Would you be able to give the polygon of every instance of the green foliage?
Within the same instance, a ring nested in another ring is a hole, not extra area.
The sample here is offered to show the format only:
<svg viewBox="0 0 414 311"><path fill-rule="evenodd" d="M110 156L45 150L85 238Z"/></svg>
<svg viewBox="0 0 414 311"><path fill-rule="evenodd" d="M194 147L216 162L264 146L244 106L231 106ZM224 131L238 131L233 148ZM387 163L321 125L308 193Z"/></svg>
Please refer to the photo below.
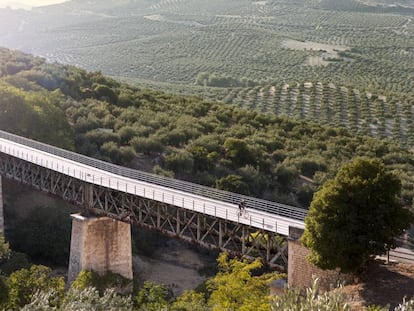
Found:
<svg viewBox="0 0 414 311"><path fill-rule="evenodd" d="M62 111L56 107L56 102L61 100L59 93L51 93L47 95L41 92L32 93L26 92L10 86L0 81L0 105L2 108L0 111L0 119L1 129L62 147L73 148L72 133L68 123ZM53 124L54 131L50 131L50 124Z"/></svg>
<svg viewBox="0 0 414 311"><path fill-rule="evenodd" d="M0 235L0 262L8 258L10 254L9 244L6 242L4 237L1 233Z"/></svg>
<svg viewBox="0 0 414 311"><path fill-rule="evenodd" d="M306 289L304 296L297 288L296 290L289 287L284 291L283 295L277 295L272 297L271 306L271 310L276 311L280 310L289 311L300 311L304 310L309 311L344 311L351 310L350 306L346 302L344 296L337 291L327 292L320 294L318 291L318 280L316 279L311 287Z"/></svg>
<svg viewBox="0 0 414 311"><path fill-rule="evenodd" d="M195 292L193 291L185 291L185 292L178 297L177 297L176 301L173 302L171 306L171 311L209 311L210 309L206 302L206 300L204 296L204 294Z"/></svg>
<svg viewBox="0 0 414 311"><path fill-rule="evenodd" d="M224 141L223 147L225 151L226 157L232 160L233 163L238 166L243 166L249 164L254 164L254 156L248 144L245 140L229 137Z"/></svg>
<svg viewBox="0 0 414 311"><path fill-rule="evenodd" d="M309 247L311 252L309 258L311 262L323 269L330 269L339 268L344 272L356 272L361 269L370 256L384 254L387 250L396 247L394 238L402 234L414 220L414 215L408 210L402 207L400 198L401 184L398 178L387 171L383 163L376 159L358 158L353 161L341 167L334 179L329 181L315 194L305 221L305 230L302 240L305 246Z"/></svg>
<svg viewBox="0 0 414 311"><path fill-rule="evenodd" d="M131 281L117 274L111 272L107 272L106 274L101 276L97 273L93 271L88 271L82 270L78 275L71 285L71 289L78 290L83 290L92 287L96 289L101 293L104 293L107 288L113 288L117 290L121 290L131 285Z"/></svg>
<svg viewBox="0 0 414 311"><path fill-rule="evenodd" d="M227 191L236 192L234 193L248 194L249 192L248 185L244 182L242 177L238 175L235 175L231 174L216 180L216 188Z"/></svg>
<svg viewBox="0 0 414 311"><path fill-rule="evenodd" d="M341 165L356 156L381 157L390 169L399 173L402 181L404 202L406 206L413 206L414 163L409 152L400 145L355 135L357 133L390 135L384 126L398 113L402 116L392 124L399 124L402 141L414 138L414 126L406 120L413 120L410 96L401 97L398 92L388 94L386 98L373 93L371 89L361 89L324 82L292 83L273 82L250 89L239 88L225 91L226 97L230 92L250 109L248 110L202 100L198 98L169 95L158 91L138 89L105 77L99 72L87 72L78 68L47 63L43 60L1 49L0 63L14 62L28 63L27 69L22 68L15 76L4 75L0 83L0 104L7 109L0 111L0 123L4 129L61 146L75 147L77 152L115 163L132 164L136 154L143 153L149 156L155 172L164 175L173 175L211 186L217 185L221 188L306 207L314 189L295 187L300 173L314 179L316 188L333 176ZM286 117L302 117L329 125L345 127L350 131L290 120ZM58 130L50 132L50 124L61 124ZM227 176L241 176L241 180L227 180ZM112 93L122 99L122 103L110 97ZM260 61L270 58L251 55ZM275 1L264 6L278 6ZM16 86L9 86L13 78ZM357 49L354 53L364 53ZM212 91L203 86L206 92ZM277 117L274 113L285 116Z"/></svg>
<svg viewBox="0 0 414 311"><path fill-rule="evenodd" d="M139 310L152 311L157 311L165 309L166 310L172 299L172 292L162 284L157 284L151 281L146 281L143 286L139 291L136 297L136 302Z"/></svg>
<svg viewBox="0 0 414 311"><path fill-rule="evenodd" d="M220 271L211 279L207 283L211 294L208 302L213 311L226 310L238 310L242 311L255 310L269 310L269 283L278 276L272 274L266 274L259 276L253 276L251 272L261 267L261 263L257 260L250 263L233 259L228 259L227 255L224 253L219 256L218 261Z"/></svg>
<svg viewBox="0 0 414 311"><path fill-rule="evenodd" d="M51 269L44 266L34 265L27 269L22 269L12 273L9 277L7 283L9 290L9 296L6 309L17 310L29 303L34 295L39 291L45 291L54 290L55 294L51 298L52 300L48 302L53 305L57 305L64 294L64 279L60 277L52 277L51 274L52 273Z"/></svg>
<svg viewBox="0 0 414 311"><path fill-rule="evenodd" d="M165 167L169 170L171 170L175 172L192 172L193 168L194 162L192 154L186 151L175 151L177 152L173 152L166 155L164 160L165 162Z"/></svg>
<svg viewBox="0 0 414 311"><path fill-rule="evenodd" d="M299 173L295 167L286 166L282 164L277 166L275 172L276 177L280 185L284 187L289 187L296 179L299 175Z"/></svg>
<svg viewBox="0 0 414 311"><path fill-rule="evenodd" d="M159 153L163 152L165 148L163 144L162 144L160 140L154 137L135 137L131 140L131 144L135 150L137 152L146 154Z"/></svg>
<svg viewBox="0 0 414 311"><path fill-rule="evenodd" d="M166 177L174 178L174 172L169 170L164 169L160 166L159 165L155 165L153 168L153 172L154 174Z"/></svg>
<svg viewBox="0 0 414 311"><path fill-rule="evenodd" d="M99 291L91 287L83 289L70 289L61 303L61 305L57 307L49 302L55 300L56 291L51 290L38 292L33 295L31 302L21 309L23 311L69 311L85 311L89 310L94 311L132 311L134 308L130 297L124 297L117 295L113 289L108 289L100 296Z"/></svg>
<svg viewBox="0 0 414 311"><path fill-rule="evenodd" d="M93 86L93 90L96 94L97 98L100 99L108 100L110 103L115 104L117 103L117 100L118 98L113 89L105 85L103 85L97 84Z"/></svg>

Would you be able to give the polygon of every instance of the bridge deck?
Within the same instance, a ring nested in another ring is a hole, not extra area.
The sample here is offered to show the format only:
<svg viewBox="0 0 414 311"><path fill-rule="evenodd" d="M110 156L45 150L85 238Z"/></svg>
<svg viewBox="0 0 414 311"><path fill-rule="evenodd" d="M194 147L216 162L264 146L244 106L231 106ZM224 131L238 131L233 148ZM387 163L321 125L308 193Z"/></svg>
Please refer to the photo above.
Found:
<svg viewBox="0 0 414 311"><path fill-rule="evenodd" d="M170 178L163 177L115 165L71 152L0 131L0 152L4 153L92 184L98 185L131 194L220 218L240 223L284 235L289 235L289 226L304 228L303 220L306 215L306 210L277 203L240 195ZM248 213L247 217L238 215L238 204L242 199L246 200Z"/></svg>

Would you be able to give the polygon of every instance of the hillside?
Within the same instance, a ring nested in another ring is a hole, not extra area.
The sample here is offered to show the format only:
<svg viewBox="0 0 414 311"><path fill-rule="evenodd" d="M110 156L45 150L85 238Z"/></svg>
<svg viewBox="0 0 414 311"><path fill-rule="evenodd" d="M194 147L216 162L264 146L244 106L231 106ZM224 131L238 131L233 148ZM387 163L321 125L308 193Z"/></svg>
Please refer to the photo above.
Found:
<svg viewBox="0 0 414 311"><path fill-rule="evenodd" d="M411 153L399 145L362 136L356 136L344 129L333 128L281 118L273 114L241 109L231 105L204 101L198 98L169 95L158 91L141 89L107 78L98 72L88 72L75 67L47 63L43 59L16 52L0 49L0 90L3 94L0 98L0 106L10 108L0 110L1 128L13 132L69 148L78 152L116 163L132 166L138 165L156 173L180 178L222 189L292 204L307 207L315 189L328 178L334 175L341 164L356 156L372 156L381 158L403 181L403 198L408 206L412 206L414 175L414 165ZM313 179L315 184L297 178L301 175ZM50 131L50 126L61 130Z"/></svg>
<svg viewBox="0 0 414 311"><path fill-rule="evenodd" d="M213 1L193 0L161 0L107 1L69 1L62 4L34 9L30 11L0 9L0 45L45 57L49 60L79 66L92 71L98 70L108 75L147 81L151 83L170 82L172 88L195 84L198 74L207 73L243 82L250 81L256 84L320 82L324 84L333 82L337 85L377 92L387 95L391 92L413 94L413 9L412 1L308 0L273 0L263 1L243 0ZM299 48L286 42L310 42L309 46Z"/></svg>

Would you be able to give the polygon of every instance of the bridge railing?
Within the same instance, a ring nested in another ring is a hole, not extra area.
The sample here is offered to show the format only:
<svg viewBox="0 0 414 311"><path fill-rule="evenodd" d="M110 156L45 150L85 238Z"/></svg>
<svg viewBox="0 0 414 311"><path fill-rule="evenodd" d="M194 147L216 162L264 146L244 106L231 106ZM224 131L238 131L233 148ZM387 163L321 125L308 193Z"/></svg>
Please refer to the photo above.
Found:
<svg viewBox="0 0 414 311"><path fill-rule="evenodd" d="M145 182L181 191L214 199L233 204L239 204L241 200L245 200L247 207L267 212L278 215L303 221L307 213L307 210L279 203L233 193L189 182L166 177L124 167L106 162L49 145L16 135L0 130L0 138L6 139L14 142L23 145L64 158L118 175Z"/></svg>

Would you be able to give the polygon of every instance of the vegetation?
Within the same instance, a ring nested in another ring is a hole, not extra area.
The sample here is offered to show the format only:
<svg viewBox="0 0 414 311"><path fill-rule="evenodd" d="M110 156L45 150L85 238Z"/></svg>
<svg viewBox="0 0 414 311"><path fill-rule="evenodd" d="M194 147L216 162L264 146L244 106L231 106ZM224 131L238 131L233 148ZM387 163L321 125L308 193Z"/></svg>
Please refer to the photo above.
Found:
<svg viewBox="0 0 414 311"><path fill-rule="evenodd" d="M0 104L11 102L7 99L20 96L22 104L26 105L26 99L49 96L53 97L52 114L42 113L43 123L30 123L16 109L0 111L0 119L21 121L5 123L4 129L48 142L74 149L78 152L119 164L127 164L138 155L154 167L154 172L168 176L173 176L206 185L272 200L307 207L312 197L312 192L326 180L333 177L340 166L355 156L379 157L402 181L402 196L406 206L412 206L414 178L414 163L409 152L399 145L389 142L371 139L365 136L356 136L347 130L291 120L268 113L260 113L254 110L246 110L218 103L206 102L198 98L169 95L155 91L138 89L105 77L100 72L88 72L74 67L48 64L43 60L0 48L3 67L13 66L17 68L12 76L4 69L0 81L5 87L1 89L6 96L0 98ZM40 135L44 130L42 124L55 124L59 122L66 131L47 131L51 136ZM297 179L301 175L314 179L314 184ZM40 113L43 109L36 106L33 113ZM22 134L23 128L35 128ZM408 124L403 119L399 124ZM12 80L15 86L10 86Z"/></svg>
<svg viewBox="0 0 414 311"><path fill-rule="evenodd" d="M253 271L261 267L260 261L257 260L251 263L241 262L234 259L228 260L227 255L223 253L219 256L218 261L220 271L208 282L207 286L211 293L210 294L208 303L213 311L226 310L238 310L242 311L255 310L269 310L269 286L271 281L281 277L273 274L263 274L259 276L253 276Z"/></svg>
<svg viewBox="0 0 414 311"><path fill-rule="evenodd" d="M49 57L51 61L79 64L90 70L100 70L107 74L135 79L169 82L177 85L197 82L203 85L203 80L210 81L214 85L234 85L234 80L247 86L250 80L259 84L263 81L296 82L329 82L336 81L341 85L396 92L413 93L413 41L411 16L413 12L413 5L375 5L374 1L343 0L303 1L268 1L230 0L225 2L217 0L206 3L200 0L184 1L180 0L155 2L140 1L115 3L108 1L81 3L75 2L65 6L34 10L29 14L7 10L0 10L0 38L3 44L10 47L23 46ZM315 43L304 48L292 48L285 40ZM17 71L24 63L4 68L10 73ZM32 27L17 27L23 16ZM93 12L93 17L75 13L81 10ZM37 40L26 40L34 32ZM198 79L204 73L213 78ZM103 33L97 29L112 30Z"/></svg>
<svg viewBox="0 0 414 311"><path fill-rule="evenodd" d="M0 262L9 256L10 252L9 246L7 242L5 240L3 235L1 233L0 236Z"/></svg>
<svg viewBox="0 0 414 311"><path fill-rule="evenodd" d="M49 273L47 269L35 266L29 269L37 274L30 273L28 269L15 274L20 281L12 288L27 296L20 297L30 297L29 301L18 310L97 310L179 311L248 310L286 310L290 311L301 310L327 310L331 311L350 310L350 306L346 302L346 297L337 290L325 293L319 293L317 281L303 293L287 287L282 295L276 296L269 296L269 282L280 277L274 274L259 274L257 269L261 265L257 262L250 263L234 260L229 260L223 253L218 260L221 271L207 283L207 292L187 291L177 297L173 297L170 290L166 286L147 281L134 296L127 295L125 296L119 295L112 287L102 292L92 287L79 287L78 279L66 293L63 292L59 278L45 278ZM412 310L413 299L404 301L393 311ZM369 306L365 310L389 310L389 307ZM0 306L9 306L9 310L17 310L9 303ZM41 277L36 282L33 278L34 274ZM22 283L22 277L29 281ZM84 274L78 278L85 279Z"/></svg>
<svg viewBox="0 0 414 311"><path fill-rule="evenodd" d="M270 305L269 288L269 282L279 276L272 273L259 276L252 275L261 265L258 260L252 263L238 261L234 259L230 259L223 253L218 260L220 272L208 282L206 293L189 291L176 298L173 297L171 290L163 285L146 281L136 294L133 305L131 297L120 297L114 290L99 291L91 286L94 280L101 284L101 279L91 272L82 272L74 282L68 292L63 295L60 278L50 278L49 271L45 267L33 266L28 270L24 269L14 273L9 277L8 282L10 289L10 300L4 305L13 310L18 306L28 310L85 310L90 307L94 310L140 310L193 311L224 310L268 310ZM39 276L39 280L33 280L35 275ZM19 301L12 297L22 297ZM23 282L22 276L25 276L26 282Z"/></svg>
<svg viewBox="0 0 414 311"><path fill-rule="evenodd" d="M62 298L64 294L64 279L61 277L51 277L52 270L49 267L33 265L28 269L22 269L12 273L6 280L6 285L8 296L7 298L0 307L7 310L18 310L27 304L30 303L35 294L39 291L46 291L53 290L55 294L51 298L48 303L52 306L56 306Z"/></svg>
<svg viewBox="0 0 414 311"><path fill-rule="evenodd" d="M396 247L395 238L401 235L408 228L414 220L414 214L403 207L399 196L401 188L400 182L396 176L388 172L385 167L380 161L358 158L353 161L341 167L334 179L326 182L320 190L315 194L305 221L305 231L302 237L302 243L310 249L309 260L322 269L332 269L339 268L343 272L358 272L370 257L383 254L390 249Z"/></svg>
<svg viewBox="0 0 414 311"><path fill-rule="evenodd" d="M322 311L344 311L351 310L350 306L346 302L345 297L339 291L331 292L319 293L318 288L318 280L315 279L312 287L306 289L303 295L298 289L286 288L283 295L272 297L271 309L275 311L277 310L294 311L304 310L311 311L315 310Z"/></svg>

